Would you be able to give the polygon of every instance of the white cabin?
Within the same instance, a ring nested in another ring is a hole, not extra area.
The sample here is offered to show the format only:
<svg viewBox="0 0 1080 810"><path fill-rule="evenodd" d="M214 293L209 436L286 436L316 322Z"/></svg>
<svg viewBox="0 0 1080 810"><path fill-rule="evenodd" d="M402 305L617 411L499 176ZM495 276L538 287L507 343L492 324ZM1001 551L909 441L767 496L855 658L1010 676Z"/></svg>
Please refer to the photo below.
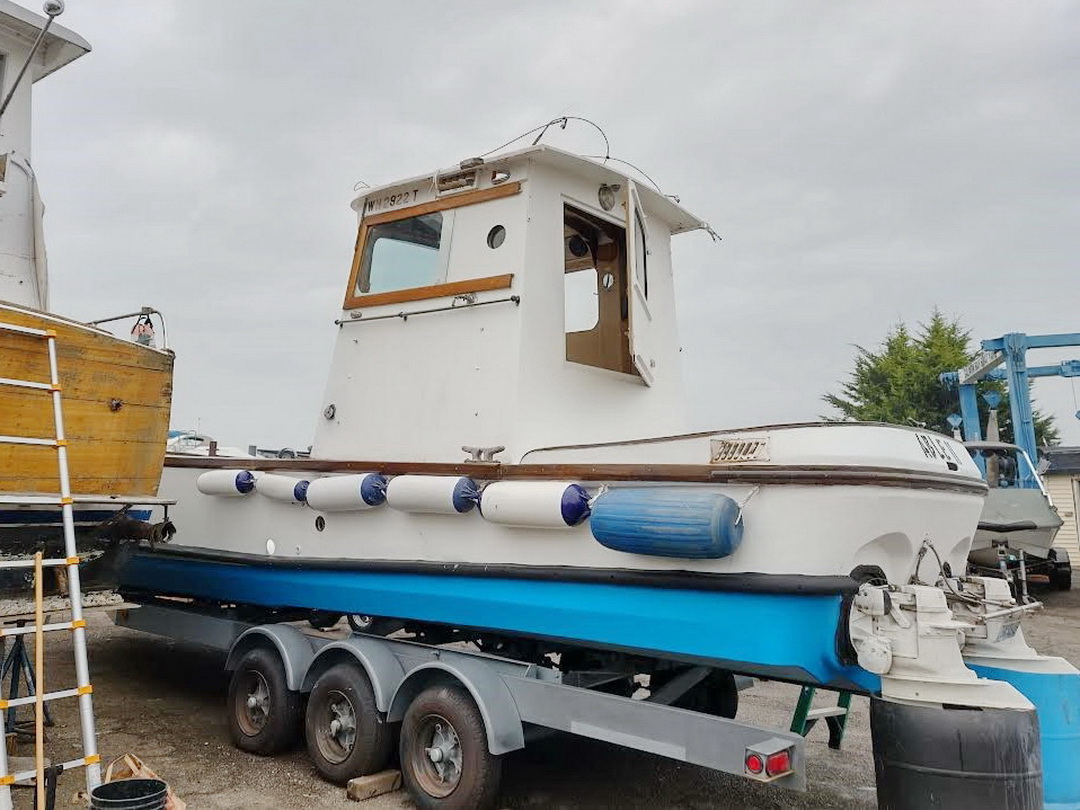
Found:
<svg viewBox="0 0 1080 810"><path fill-rule="evenodd" d="M535 447L675 434L687 429L676 322L670 247L671 235L708 226L669 199L606 165L541 145L366 191L352 203L359 216L359 231L327 388L312 452L312 457L457 462L468 456L461 447L506 447L495 459L511 463Z"/></svg>
<svg viewBox="0 0 1080 810"><path fill-rule="evenodd" d="M90 45L80 36L54 22L22 79L0 121L0 300L40 309L48 309L47 270L42 225L43 210L31 161L31 140L32 84L90 51ZM9 93L46 19L7 0L0 0L0 101Z"/></svg>

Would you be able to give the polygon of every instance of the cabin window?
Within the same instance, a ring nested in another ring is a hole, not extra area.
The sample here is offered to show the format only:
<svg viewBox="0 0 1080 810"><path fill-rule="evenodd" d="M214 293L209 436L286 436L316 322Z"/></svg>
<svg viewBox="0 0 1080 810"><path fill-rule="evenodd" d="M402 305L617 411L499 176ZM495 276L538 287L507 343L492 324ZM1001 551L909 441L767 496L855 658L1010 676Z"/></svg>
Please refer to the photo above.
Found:
<svg viewBox="0 0 1080 810"><path fill-rule="evenodd" d="M596 328L599 322L599 308L597 275L594 269L589 269L564 272L564 319L566 333L588 332Z"/></svg>
<svg viewBox="0 0 1080 810"><path fill-rule="evenodd" d="M564 327L567 361L628 374L635 374L629 348L629 327L627 293L626 238L625 229L565 205L563 227L564 249Z"/></svg>
<svg viewBox="0 0 1080 810"><path fill-rule="evenodd" d="M438 211L375 225L369 229L364 250L357 288L357 294L379 293L426 286L440 283L445 278L445 262L442 247L452 222L453 211Z"/></svg>
<svg viewBox="0 0 1080 810"><path fill-rule="evenodd" d="M637 224L634 229L635 247L635 265L634 272L642 292L647 300L648 297L648 274L647 261L648 251L646 239L646 226L639 208L635 208L634 215Z"/></svg>

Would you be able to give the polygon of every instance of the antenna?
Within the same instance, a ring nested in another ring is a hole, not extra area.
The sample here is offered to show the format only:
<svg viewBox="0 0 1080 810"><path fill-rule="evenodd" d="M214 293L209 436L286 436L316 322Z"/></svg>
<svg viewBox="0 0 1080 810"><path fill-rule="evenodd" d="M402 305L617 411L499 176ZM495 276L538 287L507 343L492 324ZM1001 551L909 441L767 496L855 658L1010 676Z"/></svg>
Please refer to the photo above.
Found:
<svg viewBox="0 0 1080 810"><path fill-rule="evenodd" d="M46 0L42 8L48 18L44 26L39 33L24 63L5 98L0 106L0 117L1 119L36 53L55 18L64 12L64 0Z"/></svg>

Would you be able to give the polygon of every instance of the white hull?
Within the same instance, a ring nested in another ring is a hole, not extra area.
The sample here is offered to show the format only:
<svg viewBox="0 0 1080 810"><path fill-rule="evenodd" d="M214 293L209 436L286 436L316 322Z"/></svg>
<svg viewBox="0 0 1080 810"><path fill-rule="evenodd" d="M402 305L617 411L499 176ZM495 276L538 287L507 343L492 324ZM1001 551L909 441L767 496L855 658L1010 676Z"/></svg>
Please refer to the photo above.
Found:
<svg viewBox="0 0 1080 810"><path fill-rule="evenodd" d="M183 467L166 467L161 494L179 502L169 512L179 531L172 545L241 554L256 560L367 560L540 567L560 566L637 571L691 571L710 574L848 575L857 566L878 566L892 583L908 582L921 558L920 577L933 583L940 572L934 556L918 554L925 539L957 571L962 571L982 504L976 469L951 470L938 459L927 459L916 433L904 429L861 425L814 425L763 429L752 434L769 438L770 459L736 464L703 464L718 437L744 434L703 435L648 443L534 452L523 461L544 461L544 468L476 465L472 478L481 484L497 476L513 481L557 463L570 481L587 456L596 479L578 481L592 496L609 489L685 486L722 493L741 506L742 540L733 554L717 559L692 559L615 551L594 540L589 523L553 529L495 524L476 510L463 514L417 514L383 505L369 510L322 513L305 505L262 496L258 489L243 497L218 497L198 493L195 482L206 469L193 459ZM329 462L261 463L262 469L316 481L313 467L334 465ZM716 477L718 483L678 481L677 463ZM623 462L626 457L639 457L640 475L627 481ZM847 443L856 448L853 462L840 465L836 447ZM648 474L662 470L664 475L650 482ZM876 457L867 447L879 447Z"/></svg>

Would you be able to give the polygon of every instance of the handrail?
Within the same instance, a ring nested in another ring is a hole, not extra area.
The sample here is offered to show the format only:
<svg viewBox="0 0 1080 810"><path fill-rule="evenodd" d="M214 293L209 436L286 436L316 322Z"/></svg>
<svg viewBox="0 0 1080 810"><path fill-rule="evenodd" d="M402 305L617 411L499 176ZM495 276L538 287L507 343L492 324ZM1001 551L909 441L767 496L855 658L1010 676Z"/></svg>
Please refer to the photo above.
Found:
<svg viewBox="0 0 1080 810"><path fill-rule="evenodd" d="M363 318L359 316L359 310L353 310L355 314L349 319L338 319L334 321L335 325L341 326L352 323L362 323L390 319L401 319L406 321L411 317L419 315L457 310L465 310L493 304L512 302L515 306L520 305L521 296L513 295L509 297L478 301L468 299L468 294L456 296L455 301L463 298L466 302L458 306L453 305L410 311L404 311L392 314L380 315Z"/></svg>
<svg viewBox="0 0 1080 810"><path fill-rule="evenodd" d="M165 317L163 313L155 308L144 306L138 311L92 321L88 321L87 325L97 327L103 324L140 316L147 316L154 314L160 318L161 326L162 350L169 350L167 335L167 327Z"/></svg>

